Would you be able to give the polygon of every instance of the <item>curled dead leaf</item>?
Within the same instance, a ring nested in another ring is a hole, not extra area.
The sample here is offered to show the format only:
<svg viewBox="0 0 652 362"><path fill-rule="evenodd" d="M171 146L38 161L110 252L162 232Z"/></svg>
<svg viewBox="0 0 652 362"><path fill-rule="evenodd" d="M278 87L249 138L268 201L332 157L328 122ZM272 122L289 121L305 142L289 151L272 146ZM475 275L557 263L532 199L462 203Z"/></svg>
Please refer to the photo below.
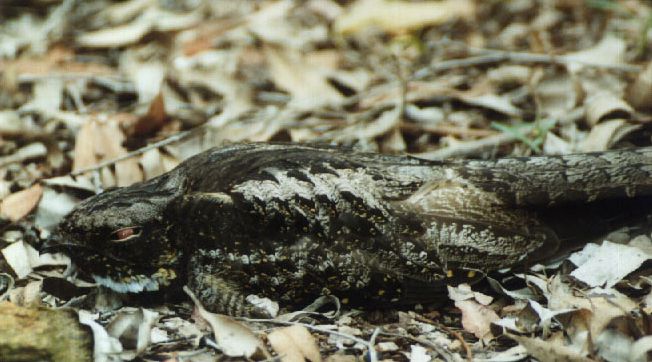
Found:
<svg viewBox="0 0 652 362"><path fill-rule="evenodd" d="M230 317L225 315L208 312L201 304L194 294L188 287L184 286L183 290L188 294L193 301L201 317L205 319L210 325L215 337L216 343L223 353L230 357L242 357L249 358L259 352L269 355L261 341L253 332L250 328Z"/></svg>
<svg viewBox="0 0 652 362"><path fill-rule="evenodd" d="M620 97L610 92L601 92L591 96L585 101L586 117L590 125L594 125L603 120L609 118L629 118L633 112L632 107Z"/></svg>

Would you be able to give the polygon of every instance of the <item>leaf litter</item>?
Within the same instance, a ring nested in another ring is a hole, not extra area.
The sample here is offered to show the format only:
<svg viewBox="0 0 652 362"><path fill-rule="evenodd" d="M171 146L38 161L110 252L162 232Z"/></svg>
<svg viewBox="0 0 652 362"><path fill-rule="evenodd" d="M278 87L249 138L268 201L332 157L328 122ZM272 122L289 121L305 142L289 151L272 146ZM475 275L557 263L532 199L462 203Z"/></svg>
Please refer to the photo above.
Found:
<svg viewBox="0 0 652 362"><path fill-rule="evenodd" d="M255 299L280 315L271 321L237 320L204 311L193 315L191 303L158 301L144 305L85 283L67 259L37 252L51 229L79 201L112 186L123 186L155 177L202 150L229 142L260 141L331 142L373 151L410 154L433 159L461 157L482 158L599 151L617 147L650 145L649 127L652 91L650 4L644 1L516 0L512 1L266 0L261 1L39 0L0 4L0 195L0 298L19 305L73 308L95 337L96 360L211 360L221 355L275 357L288 361L411 360L573 360L644 361L652 354L650 319L652 296L650 230L634 229L622 237L611 236L549 265L539 265L521 274L505 271L478 285L450 286L448 303L383 313L380 319L371 311L356 311L329 300L316 302L314 308L287 313L272 300ZM59 280L73 293L52 293L50 283Z"/></svg>

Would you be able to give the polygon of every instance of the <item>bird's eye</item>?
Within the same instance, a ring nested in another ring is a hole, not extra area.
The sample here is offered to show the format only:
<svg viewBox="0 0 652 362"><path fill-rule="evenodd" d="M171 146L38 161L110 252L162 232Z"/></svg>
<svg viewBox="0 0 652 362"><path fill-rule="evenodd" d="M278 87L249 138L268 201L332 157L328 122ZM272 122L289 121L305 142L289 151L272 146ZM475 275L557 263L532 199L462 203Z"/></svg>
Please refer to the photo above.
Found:
<svg viewBox="0 0 652 362"><path fill-rule="evenodd" d="M112 241L119 242L121 242L126 241L139 236L141 233L141 228L139 227L127 227L116 230L112 234Z"/></svg>

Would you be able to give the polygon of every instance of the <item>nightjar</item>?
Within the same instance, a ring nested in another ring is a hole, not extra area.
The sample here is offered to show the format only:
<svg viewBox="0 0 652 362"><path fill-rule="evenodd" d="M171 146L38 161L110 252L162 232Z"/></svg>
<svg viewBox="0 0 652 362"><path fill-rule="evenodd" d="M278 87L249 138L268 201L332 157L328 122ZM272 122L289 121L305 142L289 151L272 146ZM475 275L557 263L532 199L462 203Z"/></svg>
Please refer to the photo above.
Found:
<svg viewBox="0 0 652 362"><path fill-rule="evenodd" d="M246 301L249 295L268 297L290 307L303 304L320 295L332 293L346 303L381 305L412 304L439 300L448 284L479 279L486 273L498 269L530 264L553 255L563 246L574 245L613 227L613 221L648 212L652 187L652 148L561 156L442 162L361 152L330 146L257 143L215 148L188 159L172 171L145 182L110 190L83 201L63 220L53 234L48 251L67 253L81 270L92 276L96 282L119 292L140 292L187 285L210 310L236 315L266 315L265 311Z"/></svg>

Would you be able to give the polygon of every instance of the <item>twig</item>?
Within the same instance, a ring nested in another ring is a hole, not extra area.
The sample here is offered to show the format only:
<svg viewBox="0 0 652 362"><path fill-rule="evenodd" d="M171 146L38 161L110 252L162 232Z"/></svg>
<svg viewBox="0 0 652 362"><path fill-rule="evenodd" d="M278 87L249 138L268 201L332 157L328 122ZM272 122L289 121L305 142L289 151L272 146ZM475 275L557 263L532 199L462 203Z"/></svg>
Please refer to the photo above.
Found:
<svg viewBox="0 0 652 362"><path fill-rule="evenodd" d="M461 142L449 147L427 152L412 154L413 156L431 160L441 160L456 157L467 156L480 153L488 149L494 148L500 145L514 141L516 138L513 134L501 133L477 140Z"/></svg>
<svg viewBox="0 0 652 362"><path fill-rule="evenodd" d="M461 335L457 332L440 323L419 315L415 315L415 319L421 322L430 324L435 325L454 337L462 344L462 346L466 353L467 359L469 362L473 361L473 355L471 350L469 346Z"/></svg>
<svg viewBox="0 0 652 362"><path fill-rule="evenodd" d="M240 320L253 323L269 323L283 325L299 325L312 330L326 334L330 334L339 336L344 338L349 339L355 342L364 345L368 349L369 357L369 362L378 362L378 357L374 347L370 342L352 335L347 334L336 331L331 330L308 324L298 322L282 321L275 320L271 319L254 319L243 317L236 319Z"/></svg>
<svg viewBox="0 0 652 362"><path fill-rule="evenodd" d="M375 345L377 337L381 331L383 329L380 327L376 327L370 338L368 343L369 347L370 355L370 360L371 358L371 351L374 351L374 356L375 354Z"/></svg>
<svg viewBox="0 0 652 362"><path fill-rule="evenodd" d="M525 52L519 52L482 48L471 47L463 43L451 41L447 43L463 45L470 52L480 54L471 57L442 61L422 68L415 73L413 79L417 80L422 79L432 74L452 69L509 61L516 63L545 63L561 65L578 64L585 66L590 67L614 70L632 73L637 73L641 71L641 66L626 64L610 64L590 62L574 59L570 56L566 55L553 55Z"/></svg>
<svg viewBox="0 0 652 362"><path fill-rule="evenodd" d="M400 125L401 130L409 132L423 132L446 136L449 135L453 135L463 137L485 137L498 135L500 132L488 129L479 129L467 128L445 125L434 125L411 122L402 122Z"/></svg>
<svg viewBox="0 0 652 362"><path fill-rule="evenodd" d="M164 139L135 150L124 155L113 159L103 161L93 166L71 172L69 175L76 176L86 173L96 171L104 167L112 165L116 163L142 154L149 150L158 148L179 141L204 128L204 124L189 130L180 132Z"/></svg>

